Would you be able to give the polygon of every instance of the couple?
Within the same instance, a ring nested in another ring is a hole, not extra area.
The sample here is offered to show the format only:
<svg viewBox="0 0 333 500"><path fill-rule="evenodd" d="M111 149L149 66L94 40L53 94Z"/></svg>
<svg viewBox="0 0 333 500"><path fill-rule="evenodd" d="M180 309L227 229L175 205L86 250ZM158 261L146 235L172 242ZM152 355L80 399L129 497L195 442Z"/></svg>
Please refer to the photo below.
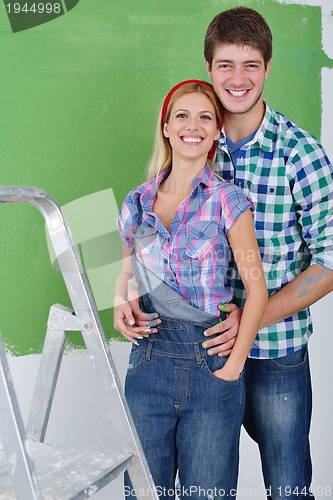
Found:
<svg viewBox="0 0 333 500"><path fill-rule="evenodd" d="M125 199L118 221L119 231L124 243L124 266L116 286L115 328L133 343L125 389L128 402L156 485L161 488L161 498L173 498L174 481L177 469L184 495L192 491L191 498L234 498L237 485L239 436L241 423L259 446L265 485L272 499L313 498L310 489L312 472L309 442L311 411L311 388L307 344L313 329L308 307L333 289L333 197L331 188L333 169L321 145L309 134L269 107L262 98L263 87L271 66L272 38L268 25L258 12L244 7L237 7L217 15L209 25L205 39L206 67L216 93L207 82L192 80L175 85L165 98L159 119L154 153L147 182L131 191ZM129 302L127 284L134 274L139 285L141 313L135 300Z"/></svg>

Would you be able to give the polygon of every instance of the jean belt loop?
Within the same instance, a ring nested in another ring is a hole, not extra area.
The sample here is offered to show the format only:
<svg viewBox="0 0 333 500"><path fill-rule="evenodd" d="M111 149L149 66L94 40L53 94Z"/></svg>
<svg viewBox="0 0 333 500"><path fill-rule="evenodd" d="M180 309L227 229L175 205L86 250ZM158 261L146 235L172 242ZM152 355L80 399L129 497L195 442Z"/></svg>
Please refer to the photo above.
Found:
<svg viewBox="0 0 333 500"><path fill-rule="evenodd" d="M200 350L199 343L195 343L194 345L194 349L196 361L197 364L202 364L203 359L202 352Z"/></svg>
<svg viewBox="0 0 333 500"><path fill-rule="evenodd" d="M148 339L148 343L147 350L145 354L146 359L149 360L151 359L153 344L154 341L152 339Z"/></svg>

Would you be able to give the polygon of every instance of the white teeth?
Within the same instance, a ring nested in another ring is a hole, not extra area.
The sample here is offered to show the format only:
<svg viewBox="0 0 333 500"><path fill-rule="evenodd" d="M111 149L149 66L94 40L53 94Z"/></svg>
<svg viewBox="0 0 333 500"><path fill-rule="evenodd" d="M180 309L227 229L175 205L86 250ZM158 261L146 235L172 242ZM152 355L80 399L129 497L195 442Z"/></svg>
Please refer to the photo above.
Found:
<svg viewBox="0 0 333 500"><path fill-rule="evenodd" d="M202 140L202 138L196 137L198 138L190 137L184 137L181 139L185 142L194 143L200 143Z"/></svg>
<svg viewBox="0 0 333 500"><path fill-rule="evenodd" d="M230 93L235 97L240 97L244 95L248 91L246 90L239 91L229 90Z"/></svg>

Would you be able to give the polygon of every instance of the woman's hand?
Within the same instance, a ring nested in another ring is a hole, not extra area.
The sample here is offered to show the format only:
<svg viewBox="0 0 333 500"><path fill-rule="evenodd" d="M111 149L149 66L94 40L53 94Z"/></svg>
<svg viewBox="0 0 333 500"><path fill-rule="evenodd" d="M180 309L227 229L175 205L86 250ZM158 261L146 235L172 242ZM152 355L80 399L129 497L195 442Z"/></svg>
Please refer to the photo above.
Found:
<svg viewBox="0 0 333 500"><path fill-rule="evenodd" d="M234 381L238 380L242 372L243 368L243 367L232 366L227 362L222 368L213 372L214 375L219 378L228 381Z"/></svg>
<svg viewBox="0 0 333 500"><path fill-rule="evenodd" d="M140 296L138 286L135 280L132 278L128 280L128 287L127 291L128 301L121 300L115 301L114 312L114 328L121 333L125 338L133 343L138 344L137 339L141 339L148 336L152 333L156 333L158 330L153 327L161 323L157 313L145 313L140 310L139 297Z"/></svg>

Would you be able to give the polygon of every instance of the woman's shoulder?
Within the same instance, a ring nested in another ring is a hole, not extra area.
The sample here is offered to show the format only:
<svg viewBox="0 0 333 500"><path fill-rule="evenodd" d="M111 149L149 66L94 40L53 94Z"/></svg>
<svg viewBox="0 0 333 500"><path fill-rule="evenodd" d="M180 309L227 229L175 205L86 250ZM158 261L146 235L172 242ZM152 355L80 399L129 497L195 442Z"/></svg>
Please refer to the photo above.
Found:
<svg viewBox="0 0 333 500"><path fill-rule="evenodd" d="M217 177L217 181L218 181L216 186L217 192L222 198L229 198L229 197L240 200L241 201L248 199L247 198L242 189L238 186L223 179L219 177Z"/></svg>
<svg viewBox="0 0 333 500"><path fill-rule="evenodd" d="M128 203L136 203L144 193L148 192L147 191L152 185L155 180L156 179L150 179L130 190L126 196L124 201Z"/></svg>

